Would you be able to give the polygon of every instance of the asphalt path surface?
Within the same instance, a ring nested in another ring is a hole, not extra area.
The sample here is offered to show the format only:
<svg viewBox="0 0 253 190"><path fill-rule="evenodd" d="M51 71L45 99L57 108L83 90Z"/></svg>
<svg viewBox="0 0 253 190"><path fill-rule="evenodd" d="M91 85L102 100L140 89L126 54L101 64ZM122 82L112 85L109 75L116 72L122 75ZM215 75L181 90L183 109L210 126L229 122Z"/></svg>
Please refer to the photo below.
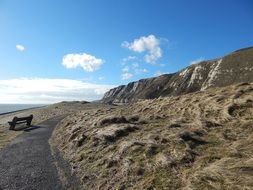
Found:
<svg viewBox="0 0 253 190"><path fill-rule="evenodd" d="M61 163L56 165L62 165L64 166L63 170L68 172L70 171L66 163L62 164L63 160L59 155L53 157L51 151L48 141L51 136L52 132L54 128L61 119L63 119L63 115L59 117L55 117L46 121L45 121L38 125L27 129L6 147L0 151L0 190L34 190L41 190L39 189L47 190L70 189L79 189L77 184L74 188L76 179L69 179L73 182L67 188L63 186L61 181L55 164L59 159ZM75 178L73 175L71 178Z"/></svg>

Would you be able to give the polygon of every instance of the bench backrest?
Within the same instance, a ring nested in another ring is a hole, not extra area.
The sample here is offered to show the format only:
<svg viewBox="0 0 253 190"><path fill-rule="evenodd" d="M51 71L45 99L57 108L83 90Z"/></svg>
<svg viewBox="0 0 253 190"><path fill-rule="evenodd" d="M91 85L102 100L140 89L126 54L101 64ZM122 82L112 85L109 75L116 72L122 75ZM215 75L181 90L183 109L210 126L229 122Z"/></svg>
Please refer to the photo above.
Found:
<svg viewBox="0 0 253 190"><path fill-rule="evenodd" d="M15 117L13 118L13 122L22 121L23 121L27 120L25 121L33 119L33 115L31 115L27 117Z"/></svg>
<svg viewBox="0 0 253 190"><path fill-rule="evenodd" d="M27 117L14 117L12 121L13 122L15 123L19 121L29 121L33 119L33 115L31 115Z"/></svg>

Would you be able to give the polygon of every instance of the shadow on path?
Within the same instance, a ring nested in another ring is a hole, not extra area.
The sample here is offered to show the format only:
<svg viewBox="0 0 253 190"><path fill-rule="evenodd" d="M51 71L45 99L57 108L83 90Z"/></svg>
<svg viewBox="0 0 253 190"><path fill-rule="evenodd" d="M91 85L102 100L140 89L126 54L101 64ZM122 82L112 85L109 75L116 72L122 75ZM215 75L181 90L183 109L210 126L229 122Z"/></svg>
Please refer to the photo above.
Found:
<svg viewBox="0 0 253 190"><path fill-rule="evenodd" d="M32 126L21 125L23 126L15 127L14 131L21 131L30 132L32 130L36 129L41 128L41 126L31 125Z"/></svg>

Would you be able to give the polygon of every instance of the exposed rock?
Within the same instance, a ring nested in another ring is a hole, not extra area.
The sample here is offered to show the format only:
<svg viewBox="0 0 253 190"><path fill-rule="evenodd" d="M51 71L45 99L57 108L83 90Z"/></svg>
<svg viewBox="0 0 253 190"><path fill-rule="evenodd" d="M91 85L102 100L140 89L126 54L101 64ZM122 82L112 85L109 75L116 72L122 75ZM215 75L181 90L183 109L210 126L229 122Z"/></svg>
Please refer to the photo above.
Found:
<svg viewBox="0 0 253 190"><path fill-rule="evenodd" d="M152 78L144 79L114 88L107 92L103 97L102 102L106 103L119 104L131 102L135 101L139 99L152 99L160 97L168 96L172 96L184 94L192 92L205 90L211 87L220 87L227 86L232 84L249 82L253 82L253 48L252 47L237 51L218 59L208 61L204 61L198 64L192 65L178 72L171 74L167 74ZM239 93L233 98L238 98L240 95L240 91Z"/></svg>

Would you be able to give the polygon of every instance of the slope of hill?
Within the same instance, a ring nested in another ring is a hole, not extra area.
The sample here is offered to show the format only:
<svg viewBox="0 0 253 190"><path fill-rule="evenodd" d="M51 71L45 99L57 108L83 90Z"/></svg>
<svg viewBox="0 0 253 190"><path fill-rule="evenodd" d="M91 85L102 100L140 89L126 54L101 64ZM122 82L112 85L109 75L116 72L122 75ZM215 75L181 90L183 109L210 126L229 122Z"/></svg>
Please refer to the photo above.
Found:
<svg viewBox="0 0 253 190"><path fill-rule="evenodd" d="M176 73L171 74L167 74L157 77L139 80L139 81L129 83L128 85L123 85L110 90L103 96L102 102L107 103L126 103L138 100L139 99L150 99L167 96L184 94L197 91L201 91L207 89L211 87L221 87L242 82L253 82L253 47L238 50L228 55L218 59L208 61L204 61L198 64L192 65Z"/></svg>
<svg viewBox="0 0 253 190"><path fill-rule="evenodd" d="M150 100L144 100L122 106L97 105L92 108L80 110L64 119L57 127L52 137L52 145L57 147L72 166L73 170L81 180L84 189L186 189L251 189L253 185L252 177L253 173L253 84L244 83L225 87L211 88L206 90L173 97L167 97ZM221 66L219 59L216 63L205 63L211 65ZM192 66L186 70L196 70L196 66ZM235 77L246 77L243 73ZM218 84L215 78L211 84ZM186 78L193 75L184 74ZM224 85L225 81L218 83ZM195 75L198 80L200 75Z"/></svg>

